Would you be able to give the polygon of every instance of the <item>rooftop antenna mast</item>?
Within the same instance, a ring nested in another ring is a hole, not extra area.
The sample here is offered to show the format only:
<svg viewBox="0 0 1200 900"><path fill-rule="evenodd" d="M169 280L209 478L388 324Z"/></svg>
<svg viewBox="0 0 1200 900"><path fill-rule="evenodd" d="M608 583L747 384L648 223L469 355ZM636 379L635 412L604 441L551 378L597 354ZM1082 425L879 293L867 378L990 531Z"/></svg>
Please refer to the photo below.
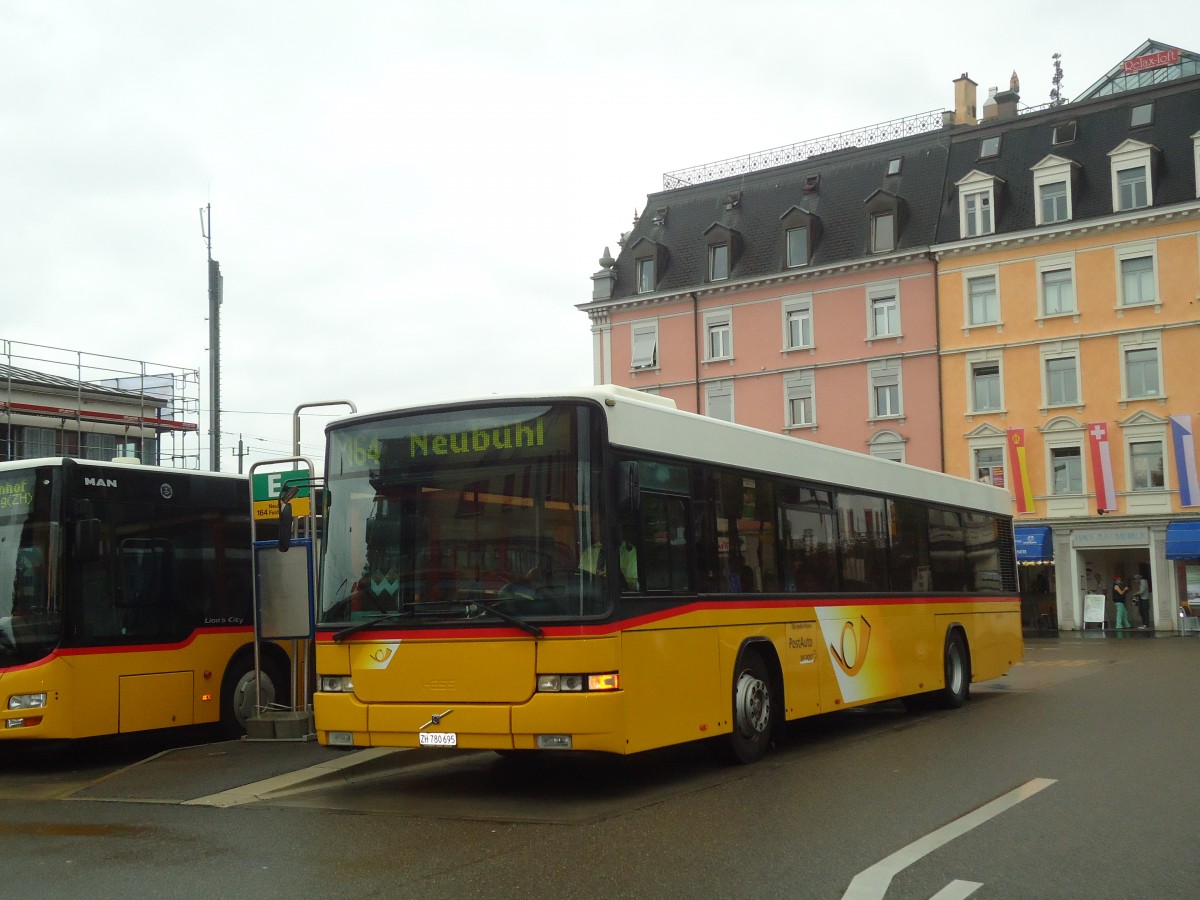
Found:
<svg viewBox="0 0 1200 900"><path fill-rule="evenodd" d="M211 203L200 209L201 233L207 248L209 312L208 318L209 328L210 377L209 384L210 408L209 422L210 430L210 471L219 472L221 464L220 443L221 434L220 419L221 400L220 391L220 328L219 309L223 301L223 278L220 272L219 262L212 258Z"/></svg>
<svg viewBox="0 0 1200 900"><path fill-rule="evenodd" d="M1052 56L1054 67L1054 74L1052 78L1052 89L1050 93L1051 106L1063 105L1066 101L1061 92L1061 87L1064 75L1061 65L1061 54L1056 52Z"/></svg>

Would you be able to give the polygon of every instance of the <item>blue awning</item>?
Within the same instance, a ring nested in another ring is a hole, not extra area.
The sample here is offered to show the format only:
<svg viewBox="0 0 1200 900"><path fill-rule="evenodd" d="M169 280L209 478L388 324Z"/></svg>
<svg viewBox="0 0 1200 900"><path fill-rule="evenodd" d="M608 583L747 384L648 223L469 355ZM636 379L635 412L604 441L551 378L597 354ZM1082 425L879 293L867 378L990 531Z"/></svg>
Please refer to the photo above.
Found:
<svg viewBox="0 0 1200 900"><path fill-rule="evenodd" d="M1033 526L1029 527L1018 527L1014 529L1016 552L1018 562L1047 562L1053 560L1052 535L1051 528L1046 526Z"/></svg>
<svg viewBox="0 0 1200 900"><path fill-rule="evenodd" d="M1171 559L1183 559L1200 558L1200 521L1182 521L1168 523L1166 537L1166 558Z"/></svg>

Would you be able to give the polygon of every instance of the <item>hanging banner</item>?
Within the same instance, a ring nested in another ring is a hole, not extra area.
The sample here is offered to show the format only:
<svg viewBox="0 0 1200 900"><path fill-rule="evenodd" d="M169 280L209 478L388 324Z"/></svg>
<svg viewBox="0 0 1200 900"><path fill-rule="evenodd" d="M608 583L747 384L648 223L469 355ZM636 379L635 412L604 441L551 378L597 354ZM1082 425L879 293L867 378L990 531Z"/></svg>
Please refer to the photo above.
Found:
<svg viewBox="0 0 1200 900"><path fill-rule="evenodd" d="M1007 433L1009 462L1013 476L1011 480L1018 513L1030 512L1033 508L1033 496L1029 480L1024 433L1024 429L1008 429Z"/></svg>
<svg viewBox="0 0 1200 900"><path fill-rule="evenodd" d="M1200 481L1198 483L1193 429L1191 414L1170 415L1173 444L1180 494L1180 503L1182 507L1191 507L1200 506Z"/></svg>
<svg viewBox="0 0 1200 900"><path fill-rule="evenodd" d="M1096 495L1097 509L1103 511L1112 511L1117 509L1109 441L1106 423L1092 423L1087 426L1094 484Z"/></svg>

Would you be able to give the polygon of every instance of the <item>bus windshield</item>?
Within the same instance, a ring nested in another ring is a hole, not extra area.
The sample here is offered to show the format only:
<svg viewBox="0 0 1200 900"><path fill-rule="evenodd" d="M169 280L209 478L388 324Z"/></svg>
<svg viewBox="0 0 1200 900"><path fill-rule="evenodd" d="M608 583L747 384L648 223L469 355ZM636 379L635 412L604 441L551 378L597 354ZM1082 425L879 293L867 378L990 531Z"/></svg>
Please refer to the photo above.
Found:
<svg viewBox="0 0 1200 900"><path fill-rule="evenodd" d="M410 617L427 624L510 626L517 621L595 617L608 612L611 580L619 570L605 566L599 513L602 487L597 416L587 404L536 404L436 411L361 420L330 428L326 486L330 504L325 514L320 619L323 624L391 622Z"/></svg>
<svg viewBox="0 0 1200 900"><path fill-rule="evenodd" d="M52 537L57 531L50 514L52 489L51 480L32 470L0 472L0 668L29 663L45 656L58 645L62 632L62 613L52 588Z"/></svg>

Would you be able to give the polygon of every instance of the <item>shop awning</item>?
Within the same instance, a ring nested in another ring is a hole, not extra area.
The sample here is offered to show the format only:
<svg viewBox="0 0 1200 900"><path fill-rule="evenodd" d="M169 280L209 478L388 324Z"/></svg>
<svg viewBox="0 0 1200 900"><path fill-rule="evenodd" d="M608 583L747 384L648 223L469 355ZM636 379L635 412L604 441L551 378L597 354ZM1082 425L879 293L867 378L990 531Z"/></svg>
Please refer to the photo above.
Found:
<svg viewBox="0 0 1200 900"><path fill-rule="evenodd" d="M1166 558L1171 559L1181 559L1200 558L1200 521L1170 522L1167 527L1166 538Z"/></svg>
<svg viewBox="0 0 1200 900"><path fill-rule="evenodd" d="M1014 528L1014 535L1018 562L1047 562L1053 560L1052 537L1051 527L1045 526L1031 526Z"/></svg>

